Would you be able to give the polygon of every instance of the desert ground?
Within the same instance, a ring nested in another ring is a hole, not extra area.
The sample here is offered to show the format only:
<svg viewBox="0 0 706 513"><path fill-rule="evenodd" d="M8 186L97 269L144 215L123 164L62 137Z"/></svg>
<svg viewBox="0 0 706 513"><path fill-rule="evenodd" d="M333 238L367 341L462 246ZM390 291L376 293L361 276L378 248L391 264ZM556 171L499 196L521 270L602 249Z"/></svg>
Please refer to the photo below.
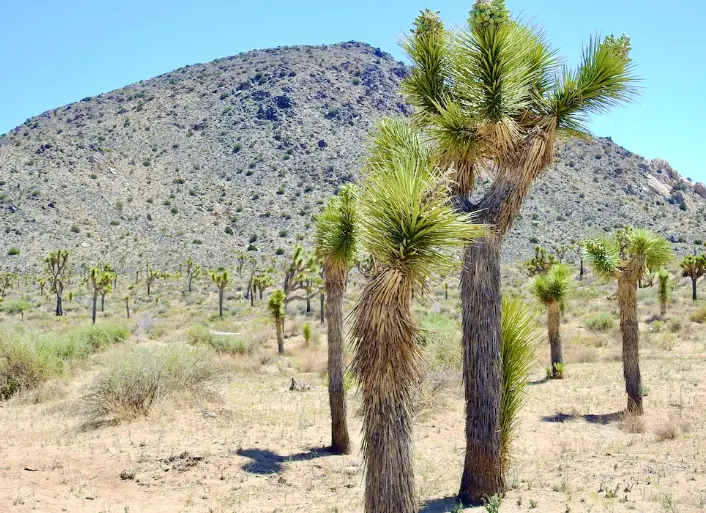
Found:
<svg viewBox="0 0 706 513"><path fill-rule="evenodd" d="M318 298L307 315L303 302L290 305L285 327L285 356L278 356L273 325L266 313L266 296L252 307L241 297L246 275L227 290L225 318L218 320L216 287L202 277L191 294L185 293L183 278L158 281L150 298L139 284L132 294L130 320L126 319L124 300L128 278L121 276L117 290L106 298L106 312L98 314L98 326L119 324L130 329L129 338L96 351L85 358L66 361L61 370L0 402L0 427L5 442L0 446L0 511L148 513L167 512L362 512L364 484L360 447L359 397L353 385L348 393L349 425L355 446L350 456L335 456L326 452L330 429L326 380L326 331L318 319ZM659 311L655 287L640 289L641 363L646 396L644 417L626 417L617 310L613 284L602 283L589 274L585 281L576 283L561 325L567 371L563 380L546 380L545 373L549 358L544 314L528 292L529 279L515 265L504 269L505 292L520 295L539 310L538 361L531 377L519 435L515 443L507 491L500 512L697 512L706 509L706 334L699 310L706 308L706 301L692 302L690 281L677 278L665 321L652 319ZM464 456L464 426L457 280L449 278L449 299L440 282L427 297L414 300L417 317L426 330L425 377L418 389L414 430L416 483L420 512L431 513L468 511L455 504ZM98 404L96 383L111 370L120 374L122 364L177 347L176 356L198 348L198 369L207 369L202 381L184 378L189 373L176 364L162 372L180 373L156 393L154 402L142 412ZM70 333L90 323L90 298L85 286L73 285L74 297L66 303L66 317L54 318L52 294L42 296L32 282L24 282L5 300L22 297L40 305L21 316L0 313L0 330L8 337L32 338ZM352 275L345 309L349 312L360 291L362 279ZM314 330L307 344L301 332L307 321Z"/></svg>

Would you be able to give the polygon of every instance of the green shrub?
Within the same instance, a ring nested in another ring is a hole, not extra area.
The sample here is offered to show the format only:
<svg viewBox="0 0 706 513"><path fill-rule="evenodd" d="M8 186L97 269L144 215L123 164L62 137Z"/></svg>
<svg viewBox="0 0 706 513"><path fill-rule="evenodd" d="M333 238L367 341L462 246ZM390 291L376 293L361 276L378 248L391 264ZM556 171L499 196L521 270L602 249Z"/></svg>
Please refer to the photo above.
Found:
<svg viewBox="0 0 706 513"><path fill-rule="evenodd" d="M219 353L239 355L251 354L253 350L252 346L243 340L229 335L215 335L209 329L202 325L193 325L187 332L187 342L192 345L207 345L211 347Z"/></svg>
<svg viewBox="0 0 706 513"><path fill-rule="evenodd" d="M703 307L698 310L690 315L690 320L697 323L702 324L706 323L706 307Z"/></svg>
<svg viewBox="0 0 706 513"><path fill-rule="evenodd" d="M615 320L613 316L608 312L599 312L587 317L584 322L586 327L590 330L595 331L607 331L613 329L615 325Z"/></svg>
<svg viewBox="0 0 706 513"><path fill-rule="evenodd" d="M7 254L10 256L16 256L20 254L20 250L19 249L15 247L12 247L8 249Z"/></svg>
<svg viewBox="0 0 706 513"><path fill-rule="evenodd" d="M207 353L202 350L179 344L152 349L141 347L115 353L108 362L106 368L94 381L84 398L86 413L91 421L112 420L124 420L148 414L153 405L173 394L186 393L197 394L206 392L207 384L215 380L222 372Z"/></svg>
<svg viewBox="0 0 706 513"><path fill-rule="evenodd" d="M310 323L305 323L302 327L302 333L305 340L306 345L309 346L312 336L312 328Z"/></svg>
<svg viewBox="0 0 706 513"><path fill-rule="evenodd" d="M34 304L28 301L20 300L13 300L0 303L0 311L12 315L19 314L23 317L25 312L34 308Z"/></svg>

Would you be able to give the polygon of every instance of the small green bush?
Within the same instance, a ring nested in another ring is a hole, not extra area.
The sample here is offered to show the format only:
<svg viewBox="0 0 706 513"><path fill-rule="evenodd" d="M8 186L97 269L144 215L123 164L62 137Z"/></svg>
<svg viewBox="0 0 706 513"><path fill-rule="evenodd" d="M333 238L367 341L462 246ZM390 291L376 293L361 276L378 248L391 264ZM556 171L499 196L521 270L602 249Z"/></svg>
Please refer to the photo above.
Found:
<svg viewBox="0 0 706 513"><path fill-rule="evenodd" d="M8 249L7 254L10 256L16 256L20 254L20 250L19 249L15 247L12 247Z"/></svg>
<svg viewBox="0 0 706 513"><path fill-rule="evenodd" d="M12 300L0 303L0 312L6 313L11 315L20 314L23 318L25 312L34 308L34 304L28 301L20 300Z"/></svg>
<svg viewBox="0 0 706 513"><path fill-rule="evenodd" d="M305 323L302 327L302 333L305 340L306 345L309 346L311 341L312 335L312 328L310 323Z"/></svg>
<svg viewBox="0 0 706 513"><path fill-rule="evenodd" d="M219 353L237 355L251 354L254 348L243 340L229 335L215 335L209 329L202 325L193 325L187 332L187 342L192 345L207 345L211 347Z"/></svg>
<svg viewBox="0 0 706 513"><path fill-rule="evenodd" d="M599 312L595 314L587 317L584 322L586 327L590 330L595 331L607 331L613 329L615 326L615 320L613 316L608 312Z"/></svg>

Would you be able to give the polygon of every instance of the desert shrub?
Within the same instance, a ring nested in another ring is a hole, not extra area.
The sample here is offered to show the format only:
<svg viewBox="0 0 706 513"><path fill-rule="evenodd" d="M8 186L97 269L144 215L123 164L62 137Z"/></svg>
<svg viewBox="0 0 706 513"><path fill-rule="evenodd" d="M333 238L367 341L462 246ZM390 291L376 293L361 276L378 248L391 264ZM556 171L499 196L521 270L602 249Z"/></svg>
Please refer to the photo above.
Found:
<svg viewBox="0 0 706 513"><path fill-rule="evenodd" d="M140 347L113 354L105 369L89 387L84 397L85 411L90 420L95 421L116 419L124 420L146 415L155 404L174 394L183 393L204 393L207 389L207 385L218 377L221 371L205 351L180 344L152 349Z"/></svg>
<svg viewBox="0 0 706 513"><path fill-rule="evenodd" d="M676 333L681 331L682 329L682 320L680 319L670 319L667 324L667 328L670 333Z"/></svg>
<svg viewBox="0 0 706 513"><path fill-rule="evenodd" d="M608 312L599 312L595 314L587 317L584 321L585 326L589 329L593 331L607 331L614 328L615 324L615 320L613 316Z"/></svg>
<svg viewBox="0 0 706 513"><path fill-rule="evenodd" d="M0 312L6 313L11 315L20 314L23 316L25 312L34 308L34 304L28 301L20 300L12 300L0 303Z"/></svg>
<svg viewBox="0 0 706 513"><path fill-rule="evenodd" d="M690 320L697 323L701 324L706 323L706 307L703 307L698 310L690 315Z"/></svg>
<svg viewBox="0 0 706 513"><path fill-rule="evenodd" d="M193 325L187 332L187 342L192 345L207 345L213 348L219 353L238 355L242 355L251 354L254 349L252 345L241 339L232 336L218 335L213 334L209 329L202 325Z"/></svg>
<svg viewBox="0 0 706 513"><path fill-rule="evenodd" d="M8 249L7 254L10 256L16 256L20 254L20 250L19 249L15 247L12 247Z"/></svg>
<svg viewBox="0 0 706 513"><path fill-rule="evenodd" d="M305 340L305 342L307 346L310 344L312 336L312 328L310 323L305 323L302 327L302 333Z"/></svg>

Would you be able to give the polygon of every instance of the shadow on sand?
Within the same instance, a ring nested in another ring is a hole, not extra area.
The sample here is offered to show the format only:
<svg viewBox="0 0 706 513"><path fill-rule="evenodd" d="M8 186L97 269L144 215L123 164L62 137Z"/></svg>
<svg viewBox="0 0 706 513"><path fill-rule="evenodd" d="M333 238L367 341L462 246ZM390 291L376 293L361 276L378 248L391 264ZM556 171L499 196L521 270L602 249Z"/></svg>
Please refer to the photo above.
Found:
<svg viewBox="0 0 706 513"><path fill-rule="evenodd" d="M578 419L582 419L589 423L595 424L606 425L610 423L622 420L625 416L625 412L623 411L603 414L592 414L580 415L560 413L548 416L544 416L540 419L544 422L553 423L562 423Z"/></svg>
<svg viewBox="0 0 706 513"><path fill-rule="evenodd" d="M268 450L252 448L254 449L239 449L237 452L238 455L251 459L252 461L243 465L242 469L248 473L257 474L264 474L281 473L283 464L291 462L308 461L314 459L334 455L328 448L314 448L308 451L286 456L282 456Z"/></svg>

